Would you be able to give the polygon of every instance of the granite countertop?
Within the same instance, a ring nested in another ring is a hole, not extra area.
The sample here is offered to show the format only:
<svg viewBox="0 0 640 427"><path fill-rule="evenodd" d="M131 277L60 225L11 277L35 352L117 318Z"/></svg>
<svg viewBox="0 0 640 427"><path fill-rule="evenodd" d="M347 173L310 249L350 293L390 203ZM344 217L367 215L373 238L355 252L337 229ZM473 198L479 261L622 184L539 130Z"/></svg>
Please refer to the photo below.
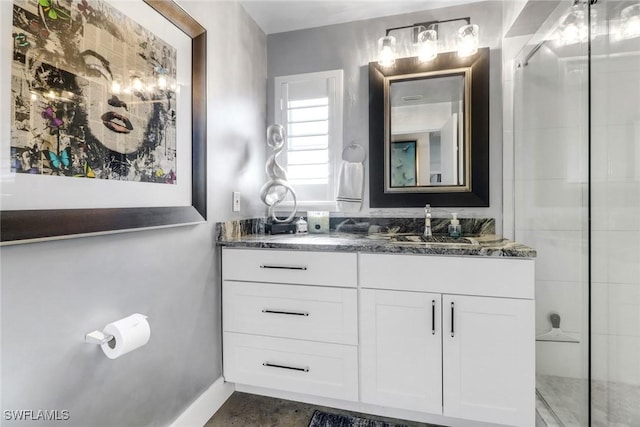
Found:
<svg viewBox="0 0 640 427"><path fill-rule="evenodd" d="M456 243L456 240L434 233L435 240L444 240L444 242L423 242L420 237L415 231L396 230L368 233L347 233L333 230L326 234L286 234L270 235L259 232L224 232L224 227L222 232L218 232L217 244L222 247L235 248L264 248L294 250L352 252L439 255L462 256L479 256L532 258L536 256L536 251L529 247L501 237L494 234L482 234L474 236L465 236L467 243Z"/></svg>

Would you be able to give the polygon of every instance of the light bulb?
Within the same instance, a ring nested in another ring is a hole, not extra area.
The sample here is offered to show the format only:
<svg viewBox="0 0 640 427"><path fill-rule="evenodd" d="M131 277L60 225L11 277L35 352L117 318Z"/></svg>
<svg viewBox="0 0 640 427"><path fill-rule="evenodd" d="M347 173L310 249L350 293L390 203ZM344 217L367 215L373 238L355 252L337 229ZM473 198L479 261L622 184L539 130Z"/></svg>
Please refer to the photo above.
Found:
<svg viewBox="0 0 640 427"><path fill-rule="evenodd" d="M158 82L157 83L159 88L161 89L165 89L167 86L167 79L164 77L162 76L158 78Z"/></svg>
<svg viewBox="0 0 640 427"><path fill-rule="evenodd" d="M567 45L574 44L586 41L588 36L585 15L582 10L575 10L568 15L564 23L564 27L560 31L560 40L562 45Z"/></svg>
<svg viewBox="0 0 640 427"><path fill-rule="evenodd" d="M383 67L392 67L395 63L396 54L395 50L396 44L396 38L392 36L381 37L378 41L378 46L379 58L378 63Z"/></svg>
<svg viewBox="0 0 640 427"><path fill-rule="evenodd" d="M563 45L568 45L578 43L587 39L584 36L585 30L585 26L578 24L572 23L567 25L561 32L561 41Z"/></svg>
<svg viewBox="0 0 640 427"><path fill-rule="evenodd" d="M117 94L116 95L121 93L121 85L119 82L115 81L113 81L111 85L111 90L113 94Z"/></svg>
<svg viewBox="0 0 640 427"><path fill-rule="evenodd" d="M466 57L470 56L474 54L478 51L479 40L478 31L478 26L470 24L461 27L458 31L458 57Z"/></svg>
<svg viewBox="0 0 640 427"><path fill-rule="evenodd" d="M427 62L433 60L437 55L437 32L434 30L424 30L426 31L421 31L418 35L419 50L418 54L418 58L420 62Z"/></svg>

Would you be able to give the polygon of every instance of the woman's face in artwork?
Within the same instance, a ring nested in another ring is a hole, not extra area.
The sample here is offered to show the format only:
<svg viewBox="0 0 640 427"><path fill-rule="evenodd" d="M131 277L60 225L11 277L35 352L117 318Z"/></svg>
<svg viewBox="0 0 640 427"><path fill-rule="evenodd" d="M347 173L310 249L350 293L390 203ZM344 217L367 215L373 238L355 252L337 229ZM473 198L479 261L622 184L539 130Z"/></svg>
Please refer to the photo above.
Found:
<svg viewBox="0 0 640 427"><path fill-rule="evenodd" d="M81 83L87 116L87 126L94 137L110 150L124 154L134 153L140 150L149 139L157 138L156 131L162 128L167 115L169 99L167 88L162 86L163 80L159 77L153 75L153 69L142 60L137 60L133 54L129 54L128 61L123 61L122 56L111 55L106 57L93 50L86 50L81 55L84 61L86 73ZM133 69L129 69L132 57L134 61Z"/></svg>

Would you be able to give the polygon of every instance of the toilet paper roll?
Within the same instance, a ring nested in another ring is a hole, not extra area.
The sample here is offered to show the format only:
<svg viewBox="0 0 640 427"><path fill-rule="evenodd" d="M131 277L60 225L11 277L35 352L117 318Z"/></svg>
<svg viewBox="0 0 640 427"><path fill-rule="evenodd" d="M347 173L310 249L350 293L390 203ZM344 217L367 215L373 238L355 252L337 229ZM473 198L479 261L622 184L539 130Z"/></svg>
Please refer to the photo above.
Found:
<svg viewBox="0 0 640 427"><path fill-rule="evenodd" d="M137 313L106 325L103 331L106 334L112 335L114 338L108 342L101 345L102 350L108 358L115 359L146 344L150 337L150 327L146 316Z"/></svg>

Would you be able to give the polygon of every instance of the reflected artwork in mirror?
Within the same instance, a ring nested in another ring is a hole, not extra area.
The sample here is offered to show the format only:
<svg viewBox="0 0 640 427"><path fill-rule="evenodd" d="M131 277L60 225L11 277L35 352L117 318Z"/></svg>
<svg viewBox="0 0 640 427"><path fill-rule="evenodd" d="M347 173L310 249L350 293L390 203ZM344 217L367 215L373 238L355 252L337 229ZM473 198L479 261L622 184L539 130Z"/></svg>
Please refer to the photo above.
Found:
<svg viewBox="0 0 640 427"><path fill-rule="evenodd" d="M392 141L390 151L390 169L389 173L391 182L390 184L391 188L408 187L415 187L417 180L417 154L416 150L417 140L411 141Z"/></svg>
<svg viewBox="0 0 640 427"><path fill-rule="evenodd" d="M390 67L382 67L376 62L369 63L370 105L369 119L370 139L370 207L419 207L428 203L434 206L489 206L489 48L482 48L472 57L460 58L454 53L442 53L433 61L421 64L417 58L402 58Z"/></svg>

